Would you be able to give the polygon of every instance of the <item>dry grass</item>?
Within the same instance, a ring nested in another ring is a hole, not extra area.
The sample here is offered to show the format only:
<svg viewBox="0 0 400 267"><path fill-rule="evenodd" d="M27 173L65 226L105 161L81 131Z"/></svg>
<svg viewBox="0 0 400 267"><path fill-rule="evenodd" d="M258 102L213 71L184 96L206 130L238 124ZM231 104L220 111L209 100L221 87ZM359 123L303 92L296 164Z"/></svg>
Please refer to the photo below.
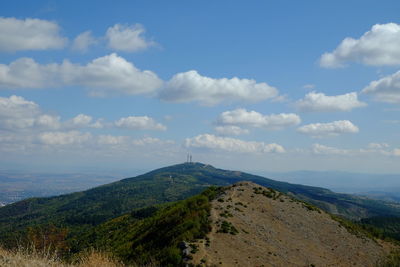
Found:
<svg viewBox="0 0 400 267"><path fill-rule="evenodd" d="M80 256L78 263L73 266L88 267L95 267L99 266L106 267L120 267L124 266L124 265L112 257L112 255L108 253L92 250Z"/></svg>
<svg viewBox="0 0 400 267"><path fill-rule="evenodd" d="M192 255L194 264L225 266L314 266L361 266L359 267L374 266L374 262L386 255L389 251L368 238L360 238L350 233L336 221L332 220L329 214L298 201L295 201L288 196L250 182L241 182L225 190L226 191L220 198L212 202L211 217L213 229L208 235L208 240L197 241L198 251ZM232 232L232 225L237 230Z"/></svg>
<svg viewBox="0 0 400 267"><path fill-rule="evenodd" d="M114 259L111 255L106 253L95 251L93 250L87 253L82 254L79 258L75 264L68 264L64 263L57 257L56 253L51 253L47 250L43 251L39 251L33 248L19 248L15 251L11 251L4 249L0 247L0 266L9 267L75 267L73 266L82 267L118 267L123 266L123 264Z"/></svg>
<svg viewBox="0 0 400 267"><path fill-rule="evenodd" d="M59 258L55 254L48 251L39 251L33 248L18 248L17 250L13 251L6 250L0 247L0 266L11 267L56 267L61 266L59 267L69 266L60 262Z"/></svg>

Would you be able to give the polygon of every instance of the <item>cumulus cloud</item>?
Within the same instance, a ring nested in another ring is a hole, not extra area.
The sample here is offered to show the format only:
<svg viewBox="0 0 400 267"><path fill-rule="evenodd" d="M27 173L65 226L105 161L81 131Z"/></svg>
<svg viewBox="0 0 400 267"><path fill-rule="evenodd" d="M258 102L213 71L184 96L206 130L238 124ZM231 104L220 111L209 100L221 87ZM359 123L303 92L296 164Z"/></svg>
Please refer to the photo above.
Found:
<svg viewBox="0 0 400 267"><path fill-rule="evenodd" d="M134 116L124 117L114 122L108 122L103 119L98 119L94 121L93 117L85 114L80 114L70 119L63 121L62 122L60 116L44 113L36 102L28 101L22 97L13 95L9 97L0 97L0 130L13 131L21 131L26 130L39 132L40 131L53 130L68 131L85 128L118 128L142 130L166 130L166 126L157 122L152 118L147 116Z"/></svg>
<svg viewBox="0 0 400 267"><path fill-rule="evenodd" d="M248 111L245 109L237 109L230 111L226 111L221 114L217 120L217 125L225 125L244 126L260 128L271 129L279 129L290 126L298 125L302 121L298 115L291 113L287 114L285 113L268 115L264 115L255 111Z"/></svg>
<svg viewBox="0 0 400 267"><path fill-rule="evenodd" d="M90 127L93 128L100 129L105 127L106 126L104 122L104 119L100 118L101 119L98 119L93 123L90 124Z"/></svg>
<svg viewBox="0 0 400 267"><path fill-rule="evenodd" d="M41 65L37 63L31 58L21 58L12 62L8 65L4 64L0 64L0 88L6 89L23 88L46 88L55 86L59 86L62 81L61 73L62 65L55 64L51 64Z"/></svg>
<svg viewBox="0 0 400 267"><path fill-rule="evenodd" d="M358 133L360 129L351 122L347 120L342 120L340 121L336 121L329 123L317 123L305 125L297 129L297 132L315 137L334 136L347 133Z"/></svg>
<svg viewBox="0 0 400 267"><path fill-rule="evenodd" d="M46 132L42 133L39 135L39 139L43 144L50 145L64 145L81 144L86 142L92 138L92 135L89 133L82 133L78 131L73 131L63 132L59 131L57 132Z"/></svg>
<svg viewBox="0 0 400 267"><path fill-rule="evenodd" d="M31 131L35 130L39 131L48 130L55 130L57 129L62 130L84 128L101 128L99 125L103 126L101 119L92 124L93 117L84 114L80 114L73 118L63 122L59 116L43 112L39 105L34 102L26 100L22 97L13 95L9 97L0 97L0 130L16 131L27 130Z"/></svg>
<svg viewBox="0 0 400 267"><path fill-rule="evenodd" d="M122 136L104 135L99 135L97 138L97 143L101 145L123 145L128 143L129 141L129 137L127 136Z"/></svg>
<svg viewBox="0 0 400 267"><path fill-rule="evenodd" d="M358 100L358 96L356 92L353 92L341 95L332 96L328 96L322 93L310 92L302 99L297 101L295 105L298 109L302 111L313 112L319 112L342 111L351 111L352 109L366 106L367 104Z"/></svg>
<svg viewBox="0 0 400 267"><path fill-rule="evenodd" d="M312 151L314 154L335 155L347 155L351 153L351 151L346 149L341 149L333 147L323 145L319 144L313 144L312 147Z"/></svg>
<svg viewBox="0 0 400 267"><path fill-rule="evenodd" d="M400 25L395 23L389 23L385 24L377 24L373 26L371 30L363 34L358 40L350 37L345 38L333 52L325 53L321 56L320 63L321 67L332 68L340 67L344 66L345 62L359 62L368 65L380 66L387 65L396 65L400 64L400 48L398 44L400 43Z"/></svg>
<svg viewBox="0 0 400 267"><path fill-rule="evenodd" d="M249 130L241 128L241 127L233 125L226 125L224 126L217 126L216 125L215 130L219 135L230 136L234 135L235 136L239 135L248 134L249 132Z"/></svg>
<svg viewBox="0 0 400 267"><path fill-rule="evenodd" d="M371 95L378 101L397 104L400 103L400 71L393 74L371 82L369 85L362 90L362 93L369 94Z"/></svg>
<svg viewBox="0 0 400 267"><path fill-rule="evenodd" d="M97 43L97 42L96 38L93 37L91 31L85 31L77 36L74 40L72 44L72 50L83 52L86 52L90 46L91 46Z"/></svg>
<svg viewBox="0 0 400 267"><path fill-rule="evenodd" d="M108 42L109 47L114 50L128 52L134 52L147 49L149 46L154 45L154 43L146 40L143 36L145 29L141 24L127 25L116 24L112 27L108 28L106 34L106 38Z"/></svg>
<svg viewBox="0 0 400 267"><path fill-rule="evenodd" d="M390 146L386 143L369 143L368 146L368 148L373 149L384 149L389 147Z"/></svg>
<svg viewBox="0 0 400 267"><path fill-rule="evenodd" d="M162 125L161 123L157 123L154 119L147 116L131 116L127 117L121 118L114 123L116 127L127 129L144 130L166 130L166 126Z"/></svg>
<svg viewBox="0 0 400 267"><path fill-rule="evenodd" d="M400 156L400 149L395 148L394 150L390 148L389 144L385 143L369 143L367 148L355 149L347 149L339 148L318 144L313 144L311 149L311 153L319 155L327 155L356 156L360 157L368 155L369 156L378 156L376 155L394 157Z"/></svg>
<svg viewBox="0 0 400 267"><path fill-rule="evenodd" d="M31 101L26 100L22 97L13 95L8 98L6 97L0 97L0 129L7 130L25 129L34 126L37 119L41 114L39 106L35 103ZM41 117L38 122L40 124L45 124L46 117Z"/></svg>
<svg viewBox="0 0 400 267"><path fill-rule="evenodd" d="M158 138L148 137L142 137L144 138L132 140L132 144L141 146L148 145L159 145L174 144L175 142L171 140L162 140Z"/></svg>
<svg viewBox="0 0 400 267"><path fill-rule="evenodd" d="M97 59L85 65L74 64L66 60L60 64L55 63L44 65L39 64L30 58L21 58L13 62L8 65L0 64L0 88L10 89L11 88L42 88L68 86L83 86L89 88L91 95L96 96L103 96L115 94L120 94L133 95L153 92L162 85L162 81L158 78L156 74L148 70L142 71L138 69L131 63L114 53Z"/></svg>
<svg viewBox="0 0 400 267"><path fill-rule="evenodd" d="M156 74L148 70L142 71L138 69L131 63L114 53L94 60L85 66L80 66L69 64L66 66L73 69L70 77L66 77L65 79L68 84L82 85L90 88L93 95L101 96L111 92L111 93L116 92L123 94L132 95L152 92L161 86L162 82L157 76Z"/></svg>
<svg viewBox="0 0 400 267"><path fill-rule="evenodd" d="M102 128L100 127L96 127L96 125L91 124L91 123L93 119L91 116L84 114L78 114L78 115L71 119L65 122L64 125L65 128L82 128L89 127L98 128Z"/></svg>
<svg viewBox="0 0 400 267"><path fill-rule="evenodd" d="M359 151L363 154L377 154L389 156L400 156L400 149L396 148L393 149L389 144L385 143L369 143L367 147L367 149L362 149Z"/></svg>
<svg viewBox="0 0 400 267"><path fill-rule="evenodd" d="M59 129L61 126L60 117L47 114L42 114L44 115L41 115L36 118L35 119L35 126L38 126L39 128L52 129Z"/></svg>
<svg viewBox="0 0 400 267"><path fill-rule="evenodd" d="M278 96L278 90L275 88L265 83L258 83L254 80L246 79L240 79L235 77L230 79L224 78L216 79L202 76L195 70L176 74L166 84L166 85L160 93L160 98L167 101L178 102L197 102L203 105L215 105L224 102L230 103L235 102L257 102L276 97Z"/></svg>
<svg viewBox="0 0 400 267"><path fill-rule="evenodd" d="M23 20L12 18L5 18L0 17L0 51L11 52L26 50L36 50L59 49L64 47L67 41L68 40L59 34L59 26L53 22L45 20L28 18Z"/></svg>
<svg viewBox="0 0 400 267"><path fill-rule="evenodd" d="M67 120L61 120L60 116L45 113L36 102L26 100L19 96L11 96L9 97L0 97L0 152L5 155L12 154L17 157L30 155L41 156L57 153L64 158L68 155L73 155L78 158L83 154L97 153L107 157L121 157L126 158L127 155L135 154L140 157L151 151L152 156L157 155L165 155L172 151L176 151L179 148L173 146L174 142L170 140L164 140L147 136L140 138L135 138L128 136L117 136L109 134L96 135L96 131L85 132L80 129L103 128L114 130L118 128L117 124L122 128L127 127L142 130L163 130L167 127L146 116L140 117L130 117L122 118L114 122L108 122L101 119L94 120L91 116L84 114L79 114Z"/></svg>
<svg viewBox="0 0 400 267"><path fill-rule="evenodd" d="M50 146L70 146L79 145L84 146L88 148L96 148L96 145L103 146L121 146L125 149L130 146L158 145L167 145L174 144L174 142L170 140L163 140L156 138L150 137L146 137L135 139L128 136L100 135L96 136L90 133L77 131L73 130L74 131L62 131L44 132L39 134L38 137L39 143Z"/></svg>
<svg viewBox="0 0 400 267"><path fill-rule="evenodd" d="M174 141L170 140L162 140L158 138L149 137L145 137L137 139L132 139L131 137L127 136L121 136L105 135L101 135L97 137L97 143L103 145L109 145L116 146L120 145L127 146L132 145L136 146L155 145L159 145L174 144Z"/></svg>
<svg viewBox="0 0 400 267"><path fill-rule="evenodd" d="M185 147L190 148L198 148L215 150L219 150L231 152L248 153L284 153L285 149L280 145L274 143L270 144L267 144L263 142L245 141L238 139L231 138L227 137L219 137L214 135L208 134L203 134L190 138L185 139Z"/></svg>

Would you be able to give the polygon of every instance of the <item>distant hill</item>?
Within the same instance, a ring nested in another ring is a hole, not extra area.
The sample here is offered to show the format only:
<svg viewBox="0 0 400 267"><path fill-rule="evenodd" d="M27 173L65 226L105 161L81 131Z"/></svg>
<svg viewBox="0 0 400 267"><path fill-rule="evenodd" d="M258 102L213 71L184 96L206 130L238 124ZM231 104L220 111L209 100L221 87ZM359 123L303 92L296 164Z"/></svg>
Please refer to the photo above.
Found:
<svg viewBox="0 0 400 267"><path fill-rule="evenodd" d="M400 207L392 203L388 203L350 195L334 193L327 189L281 182L250 174L237 171L229 171L215 168L209 165L198 163L184 163L155 170L148 173L91 189L86 191L48 198L32 198L17 202L0 208L0 240L6 240L10 242L15 239L15 234L22 231L29 226L45 224L53 224L57 226L67 227L71 236L81 234L94 226L127 213L133 210L173 201L181 200L199 193L211 185L224 186L243 180L251 181L261 185L273 188L297 198L311 203L326 211L354 219L364 218L374 216L400 216Z"/></svg>
<svg viewBox="0 0 400 267"><path fill-rule="evenodd" d="M391 194L391 193L399 195L400 189L400 174L382 174L360 173L337 171L292 171L290 172L263 172L257 173L263 176L270 177L270 178L291 183L327 188L335 192L348 193L355 193L360 194L372 191Z"/></svg>

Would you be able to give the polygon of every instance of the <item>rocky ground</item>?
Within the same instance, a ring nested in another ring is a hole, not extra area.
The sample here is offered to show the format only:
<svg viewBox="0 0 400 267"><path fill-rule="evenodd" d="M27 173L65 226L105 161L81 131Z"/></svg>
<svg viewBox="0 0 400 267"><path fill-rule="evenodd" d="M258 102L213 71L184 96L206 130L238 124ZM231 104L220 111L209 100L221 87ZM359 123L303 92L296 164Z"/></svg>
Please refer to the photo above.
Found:
<svg viewBox="0 0 400 267"><path fill-rule="evenodd" d="M213 201L211 210L212 230L207 239L202 240L195 244L198 248L197 252L193 254L193 263L211 266L375 266L376 262L387 254L389 249L385 244L364 237L360 237L350 233L327 213L305 203L297 201L286 195L250 182L240 182L228 188L223 195Z"/></svg>

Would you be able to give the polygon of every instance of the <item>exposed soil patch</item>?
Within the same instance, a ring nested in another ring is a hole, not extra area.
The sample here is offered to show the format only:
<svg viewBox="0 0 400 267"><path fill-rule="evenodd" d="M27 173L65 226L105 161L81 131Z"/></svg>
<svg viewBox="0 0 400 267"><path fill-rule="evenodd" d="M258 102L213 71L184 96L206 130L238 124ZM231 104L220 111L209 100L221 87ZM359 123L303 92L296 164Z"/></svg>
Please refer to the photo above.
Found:
<svg viewBox="0 0 400 267"><path fill-rule="evenodd" d="M193 256L193 263L211 266L372 266L387 253L389 248L378 243L368 238L362 238L351 234L328 214L310 205L297 201L286 195L250 182L239 182L227 189L223 195L213 201L211 210L212 230L207 239L197 243L198 250Z"/></svg>

